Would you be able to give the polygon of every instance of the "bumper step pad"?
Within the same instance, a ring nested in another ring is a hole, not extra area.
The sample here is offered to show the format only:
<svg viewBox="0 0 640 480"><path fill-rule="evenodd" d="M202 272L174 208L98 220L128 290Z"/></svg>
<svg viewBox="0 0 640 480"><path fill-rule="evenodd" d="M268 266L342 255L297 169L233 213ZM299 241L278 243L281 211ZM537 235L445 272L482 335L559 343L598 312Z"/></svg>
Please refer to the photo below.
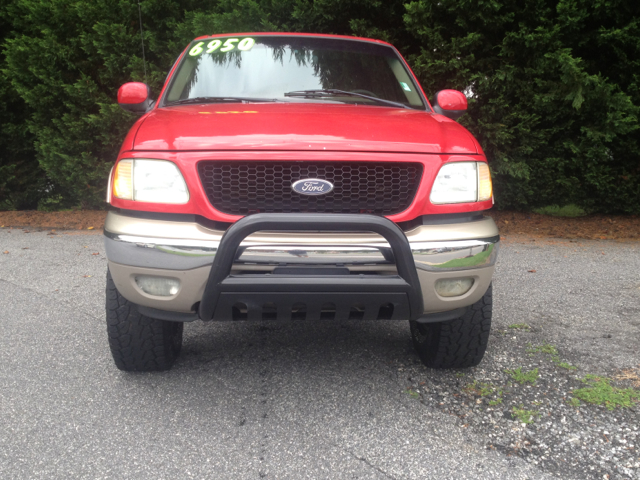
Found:
<svg viewBox="0 0 640 480"><path fill-rule="evenodd" d="M254 293L249 298L233 293L221 294L213 319L250 320L272 320L287 321L292 320L309 321L332 320L401 320L409 318L410 314L405 294L387 294L382 300L380 294L370 293L305 293L304 298L296 299L287 294L261 293Z"/></svg>

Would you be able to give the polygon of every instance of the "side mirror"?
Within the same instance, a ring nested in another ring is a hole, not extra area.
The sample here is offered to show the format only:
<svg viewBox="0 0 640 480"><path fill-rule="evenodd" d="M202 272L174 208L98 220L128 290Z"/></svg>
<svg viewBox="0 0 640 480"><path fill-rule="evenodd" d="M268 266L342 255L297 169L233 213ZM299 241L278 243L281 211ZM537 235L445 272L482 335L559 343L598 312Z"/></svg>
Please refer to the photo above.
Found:
<svg viewBox="0 0 640 480"><path fill-rule="evenodd" d="M466 112L467 108L467 98L462 92L455 90L448 89L439 91L435 95L433 105L433 107L436 113L441 114L453 120L456 120Z"/></svg>
<svg viewBox="0 0 640 480"><path fill-rule="evenodd" d="M146 84L138 82L130 82L123 85L119 88L117 98L119 106L125 110L133 113L140 114L146 113L153 104L153 102L150 97L150 92L149 88Z"/></svg>

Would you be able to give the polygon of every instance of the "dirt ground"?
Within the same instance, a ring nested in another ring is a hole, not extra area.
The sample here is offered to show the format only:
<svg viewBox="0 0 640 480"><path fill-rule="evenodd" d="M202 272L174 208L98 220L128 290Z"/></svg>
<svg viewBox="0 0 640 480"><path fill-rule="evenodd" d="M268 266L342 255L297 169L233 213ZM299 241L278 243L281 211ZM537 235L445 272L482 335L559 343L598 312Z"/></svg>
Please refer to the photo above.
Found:
<svg viewBox="0 0 640 480"><path fill-rule="evenodd" d="M640 241L640 216L630 216L591 215L577 218L564 218L547 216L538 214L509 211L490 211L489 215L493 217L499 228L502 236L519 235L543 238L627 240ZM53 212L25 211L0 211L0 228L50 229L69 230L99 230L103 228L106 211L75 211Z"/></svg>

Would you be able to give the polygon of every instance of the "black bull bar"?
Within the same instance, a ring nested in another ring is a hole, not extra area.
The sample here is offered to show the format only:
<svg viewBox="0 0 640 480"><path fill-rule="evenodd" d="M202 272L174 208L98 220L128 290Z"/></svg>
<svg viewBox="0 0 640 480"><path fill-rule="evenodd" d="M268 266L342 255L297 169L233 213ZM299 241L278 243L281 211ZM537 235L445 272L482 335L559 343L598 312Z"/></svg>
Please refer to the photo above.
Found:
<svg viewBox="0 0 640 480"><path fill-rule="evenodd" d="M423 314L423 300L418 277L409 243L401 229L393 222L383 217L364 214L314 214L290 213L284 214L271 213L246 216L235 223L226 231L220 242L199 308L199 317L204 320L229 320L233 318L233 307L242 304L246 307L248 321L262 319L265 305L274 310L277 320L290 320L294 305L305 304L306 320L319 320L327 304L331 304L335 310L334 320L347 320L354 306L364 310L362 317L366 321L382 318L415 320ZM336 275L335 268L326 275L320 270L311 269L303 274L294 274L296 268L284 268L282 274L253 274L231 275L231 271L241 243L246 237L258 231L321 231L344 232L374 232L385 238L391 247L398 275L370 275L364 274ZM393 311L387 316L383 313Z"/></svg>

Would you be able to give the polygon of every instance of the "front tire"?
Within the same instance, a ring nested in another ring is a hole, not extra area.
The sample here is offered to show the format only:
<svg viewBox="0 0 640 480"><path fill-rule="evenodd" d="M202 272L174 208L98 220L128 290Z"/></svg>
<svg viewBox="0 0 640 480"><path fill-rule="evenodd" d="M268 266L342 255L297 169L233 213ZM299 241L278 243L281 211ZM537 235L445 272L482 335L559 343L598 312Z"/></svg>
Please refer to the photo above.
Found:
<svg viewBox="0 0 640 480"><path fill-rule="evenodd" d="M160 320L141 315L134 304L125 299L118 291L108 270L107 275L106 300L107 330L111 352L116 365L122 371L161 371L170 369L179 355L182 345L183 323Z"/></svg>
<svg viewBox="0 0 640 480"><path fill-rule="evenodd" d="M427 367L440 369L453 368L463 368L477 366L482 360L488 343L491 325L492 309L492 286L490 285L487 291L481 299L470 307L462 317L450 321L435 323L420 324L414 320L409 323L414 347L423 362Z"/></svg>

